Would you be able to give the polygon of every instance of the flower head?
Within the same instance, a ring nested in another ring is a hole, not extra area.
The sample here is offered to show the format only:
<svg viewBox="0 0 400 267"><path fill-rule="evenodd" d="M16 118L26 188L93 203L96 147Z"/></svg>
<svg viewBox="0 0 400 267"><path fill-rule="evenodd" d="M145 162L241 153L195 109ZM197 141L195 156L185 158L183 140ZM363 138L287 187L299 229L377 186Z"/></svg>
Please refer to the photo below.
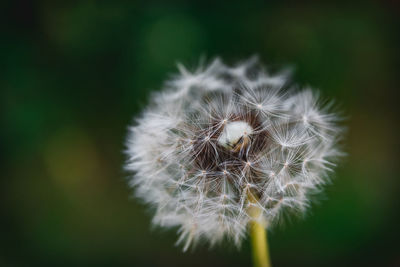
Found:
<svg viewBox="0 0 400 267"><path fill-rule="evenodd" d="M125 168L134 173L131 183L138 197L155 207L154 224L167 227L179 227L180 238L177 242L185 242L184 251L193 242L204 239L213 244L225 238L230 238L239 246L245 234L246 228L251 219L263 222L267 228L280 220L282 214L291 211L303 213L309 205L309 195L319 191L328 179L327 174L334 165L333 160L341 154L336 145L343 129L337 125L338 116L329 112L329 107L321 107L319 98L310 88L296 93L288 84L287 74L269 75L259 64L256 57L232 67L227 66L217 59L206 67L200 67L192 73L179 64L180 74L168 82L163 90L152 97L152 103L137 120L135 126L131 127L127 145L128 161ZM256 217L250 215L253 207L259 210Z"/></svg>

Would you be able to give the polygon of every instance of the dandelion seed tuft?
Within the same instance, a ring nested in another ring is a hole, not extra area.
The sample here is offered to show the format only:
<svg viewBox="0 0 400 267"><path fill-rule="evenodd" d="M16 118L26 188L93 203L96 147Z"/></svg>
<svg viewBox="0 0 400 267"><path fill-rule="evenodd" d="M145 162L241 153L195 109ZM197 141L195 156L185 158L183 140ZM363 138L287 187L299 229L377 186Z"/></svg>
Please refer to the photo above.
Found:
<svg viewBox="0 0 400 267"><path fill-rule="evenodd" d="M266 227L272 227L280 221L283 214L293 212L302 214L309 205L309 195L320 191L328 179L328 174L335 165L336 158L342 154L337 145L343 129L338 125L339 117L330 111L330 106L321 106L319 96L311 88L296 92L288 82L288 74L271 75L261 66L255 57L231 67L216 59L209 65L191 72L182 65L178 66L180 73L166 83L162 91L153 95L151 103L129 130L126 153L128 157L126 169L133 173L130 183L137 196L155 208L153 223L163 227L178 227L179 238L177 243L182 243L184 250L201 240L206 240L212 245L226 238L240 246L250 222L256 220ZM257 218L249 215L255 206L259 212Z"/></svg>

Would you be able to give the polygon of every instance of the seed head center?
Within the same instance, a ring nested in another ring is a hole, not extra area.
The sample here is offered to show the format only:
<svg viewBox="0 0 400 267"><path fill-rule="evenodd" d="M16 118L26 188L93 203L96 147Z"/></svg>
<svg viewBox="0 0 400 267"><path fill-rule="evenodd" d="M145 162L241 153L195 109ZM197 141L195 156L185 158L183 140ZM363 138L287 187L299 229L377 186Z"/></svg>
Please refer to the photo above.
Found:
<svg viewBox="0 0 400 267"><path fill-rule="evenodd" d="M249 141L249 136L253 133L253 129L247 122L243 121L235 121L231 122L227 122L223 130L218 139L218 143L222 146L233 151L237 152L242 148L248 145Z"/></svg>

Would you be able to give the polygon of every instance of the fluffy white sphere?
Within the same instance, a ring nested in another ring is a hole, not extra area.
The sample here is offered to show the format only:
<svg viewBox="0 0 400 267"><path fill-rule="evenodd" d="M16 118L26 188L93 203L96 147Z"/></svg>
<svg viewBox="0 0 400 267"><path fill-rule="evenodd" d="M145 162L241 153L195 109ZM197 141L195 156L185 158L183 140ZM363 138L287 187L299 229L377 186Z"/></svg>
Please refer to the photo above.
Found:
<svg viewBox="0 0 400 267"><path fill-rule="evenodd" d="M239 245L245 235L246 227L251 220L258 220L268 227L279 221L281 214L290 210L302 213L307 208L310 194L319 191L328 178L327 173L334 165L332 160L341 154L336 145L343 129L337 125L337 116L320 107L318 98L309 88L297 93L289 87L287 74L270 76L254 57L233 67L228 67L217 58L209 66L199 68L193 73L179 65L180 74L166 84L161 92L153 95L151 104L136 121L135 125L130 128L126 153L129 157L125 168L134 174L131 181L137 196L155 207L154 224L167 227L179 227L180 238L177 242L184 242L184 251L193 242L204 239L213 244L227 237ZM249 207L258 207L261 211L259 218L249 217Z"/></svg>

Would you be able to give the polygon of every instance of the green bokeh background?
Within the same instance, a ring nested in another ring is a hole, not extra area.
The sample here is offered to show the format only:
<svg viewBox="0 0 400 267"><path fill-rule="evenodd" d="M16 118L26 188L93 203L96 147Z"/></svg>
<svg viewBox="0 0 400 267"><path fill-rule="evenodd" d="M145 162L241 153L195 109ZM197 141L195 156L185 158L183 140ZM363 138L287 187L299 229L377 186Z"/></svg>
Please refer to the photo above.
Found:
<svg viewBox="0 0 400 267"><path fill-rule="evenodd" d="M239 251L227 243L210 250L205 244L192 252L184 253L175 244L176 232L150 227L151 215L139 201L133 198L125 179L127 174L122 171L124 142L131 119L146 105L151 91L160 90L163 81L175 72L178 60L194 69L202 55L209 59L219 55L230 64L258 53L262 61L274 69L289 65L295 70L294 79L302 86L310 85L321 90L324 98L335 98L347 115L346 157L338 169L321 202L313 207L304 219L295 219L269 233L272 259L275 266L400 266L399 241L399 123L398 116L400 7L393 1L381 1L314 3L253 1L156 3L151 1L49 1L5 1L0 4L0 124L0 145L2 168L0 186L1 228L0 266L251 266L249 241L245 242Z"/></svg>

